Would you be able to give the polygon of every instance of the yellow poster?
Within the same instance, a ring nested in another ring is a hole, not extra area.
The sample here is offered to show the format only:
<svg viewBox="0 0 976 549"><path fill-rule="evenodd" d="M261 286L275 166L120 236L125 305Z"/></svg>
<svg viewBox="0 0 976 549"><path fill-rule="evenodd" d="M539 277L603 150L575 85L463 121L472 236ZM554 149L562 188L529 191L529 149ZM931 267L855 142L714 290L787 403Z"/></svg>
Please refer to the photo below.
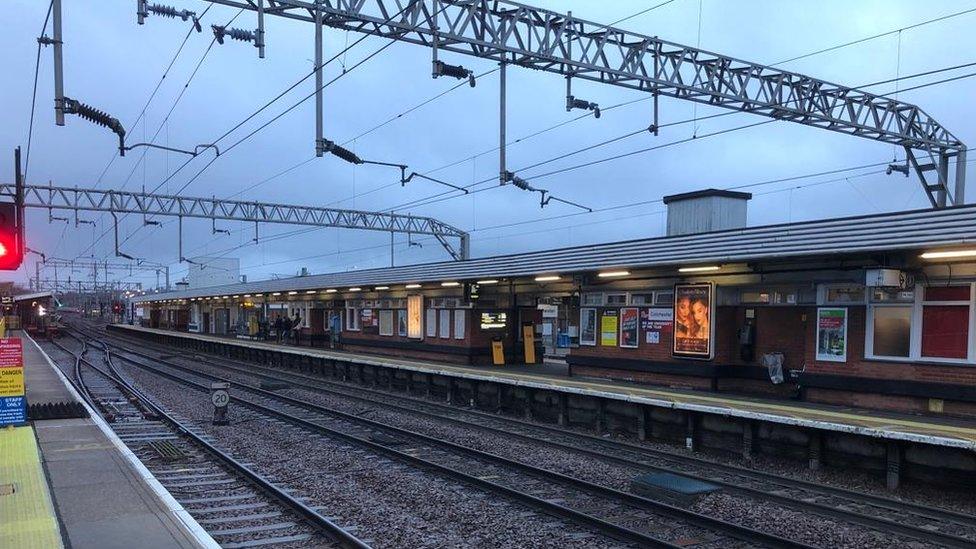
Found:
<svg viewBox="0 0 976 549"><path fill-rule="evenodd" d="M601 318L601 336L600 340L602 346L617 346L618 322L616 311L605 311Z"/></svg>

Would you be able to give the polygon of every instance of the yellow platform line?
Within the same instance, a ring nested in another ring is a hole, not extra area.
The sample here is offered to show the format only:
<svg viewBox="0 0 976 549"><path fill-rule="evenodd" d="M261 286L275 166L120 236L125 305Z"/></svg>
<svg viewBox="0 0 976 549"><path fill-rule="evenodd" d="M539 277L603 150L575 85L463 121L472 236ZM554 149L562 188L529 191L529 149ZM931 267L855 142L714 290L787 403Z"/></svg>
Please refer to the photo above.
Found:
<svg viewBox="0 0 976 549"><path fill-rule="evenodd" d="M32 426L0 429L0 486L13 484L14 492L8 495L0 495L0 547L24 549L49 549L62 547L62 541Z"/></svg>

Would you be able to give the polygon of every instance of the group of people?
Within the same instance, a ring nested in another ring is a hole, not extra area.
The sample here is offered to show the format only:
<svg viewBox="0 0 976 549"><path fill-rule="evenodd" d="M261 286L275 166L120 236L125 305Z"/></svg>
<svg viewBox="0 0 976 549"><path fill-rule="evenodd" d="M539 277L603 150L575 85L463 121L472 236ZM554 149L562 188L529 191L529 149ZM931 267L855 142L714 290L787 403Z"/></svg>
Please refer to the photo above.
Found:
<svg viewBox="0 0 976 549"><path fill-rule="evenodd" d="M283 343L294 342L297 346L302 320L300 315L296 312L293 318L289 318L287 315L283 316L279 314L275 316L272 326L277 339L277 343Z"/></svg>

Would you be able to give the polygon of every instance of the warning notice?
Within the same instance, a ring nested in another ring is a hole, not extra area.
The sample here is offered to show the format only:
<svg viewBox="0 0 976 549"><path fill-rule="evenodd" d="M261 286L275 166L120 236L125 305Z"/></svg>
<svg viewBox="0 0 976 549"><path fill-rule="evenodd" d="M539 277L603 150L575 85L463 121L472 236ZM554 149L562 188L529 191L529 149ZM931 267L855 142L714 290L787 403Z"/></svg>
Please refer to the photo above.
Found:
<svg viewBox="0 0 976 549"><path fill-rule="evenodd" d="M21 424L26 422L26 407L22 341L18 338L1 338L0 343L0 426L11 424Z"/></svg>

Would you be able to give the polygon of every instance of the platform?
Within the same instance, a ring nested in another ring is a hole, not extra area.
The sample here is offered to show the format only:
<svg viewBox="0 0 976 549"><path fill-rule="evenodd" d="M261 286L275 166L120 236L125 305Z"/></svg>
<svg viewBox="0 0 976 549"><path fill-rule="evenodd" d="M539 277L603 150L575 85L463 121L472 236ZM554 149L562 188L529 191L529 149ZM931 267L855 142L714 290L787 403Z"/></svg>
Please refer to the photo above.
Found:
<svg viewBox="0 0 976 549"><path fill-rule="evenodd" d="M90 418L32 421L32 427L17 429L18 456L26 456L22 466L42 473L32 481L34 489L24 492L18 508L31 506L37 526L54 524L52 540L50 527L29 533L27 527L15 528L13 533L19 536L9 543L5 537L7 529L0 533L0 547L59 547L59 541L64 540L63 546L75 548L97 547L101 549L140 547L192 548L217 546L209 536L159 484L94 411L89 408ZM45 354L30 337L20 332L23 341L25 374L28 398L42 398L48 401L82 401ZM6 499L0 496L0 519L5 519ZM24 432L30 432L29 441L37 441L32 455ZM0 465L7 463L6 451L0 451ZM4 444L7 431L0 431L0 447ZM62 536L57 536L59 523Z"/></svg>
<svg viewBox="0 0 976 549"><path fill-rule="evenodd" d="M114 325L114 327L133 332L164 334L164 335L343 361L352 363L511 385L623 401L651 406L767 422L820 430L970 450L976 450L976 429L971 421L951 418L912 415L826 405L749 397L721 395L696 391L654 387L632 383L603 380L587 380L568 377L564 374L565 368L553 365L491 366L466 366L430 361L335 351L208 335L178 332L127 325Z"/></svg>

